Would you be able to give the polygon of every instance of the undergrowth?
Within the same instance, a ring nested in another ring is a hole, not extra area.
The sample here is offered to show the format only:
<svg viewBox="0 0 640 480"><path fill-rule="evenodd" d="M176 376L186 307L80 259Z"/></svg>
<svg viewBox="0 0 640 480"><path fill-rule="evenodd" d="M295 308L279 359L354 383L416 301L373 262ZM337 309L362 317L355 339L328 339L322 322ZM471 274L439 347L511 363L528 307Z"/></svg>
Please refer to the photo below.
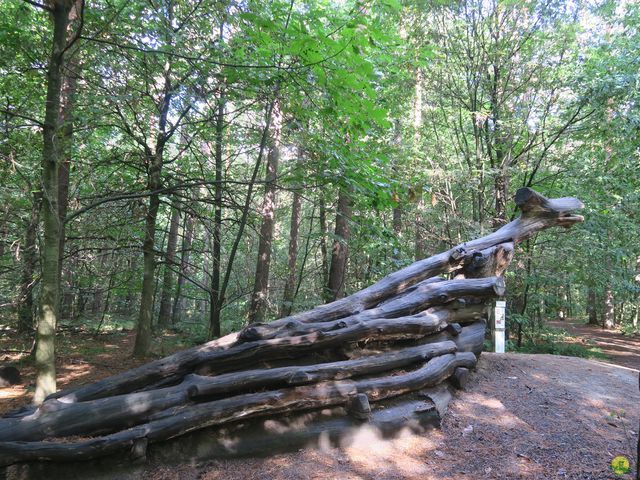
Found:
<svg viewBox="0 0 640 480"><path fill-rule="evenodd" d="M569 334L565 330L544 326L538 328L533 332L526 336L520 347L510 340L507 343L507 350L523 353L548 354L597 359L606 359L607 357L600 348L594 346L592 341L585 341Z"/></svg>

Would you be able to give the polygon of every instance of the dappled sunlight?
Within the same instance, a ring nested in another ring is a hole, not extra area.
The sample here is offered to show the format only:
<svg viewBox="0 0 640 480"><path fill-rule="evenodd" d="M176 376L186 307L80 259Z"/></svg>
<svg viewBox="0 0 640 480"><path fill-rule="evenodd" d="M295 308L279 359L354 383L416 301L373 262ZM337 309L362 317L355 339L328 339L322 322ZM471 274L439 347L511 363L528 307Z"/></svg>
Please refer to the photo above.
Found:
<svg viewBox="0 0 640 480"><path fill-rule="evenodd" d="M64 383L70 383L91 375L95 368L88 363L83 362L79 363L70 364L68 363L58 367L57 378L59 382Z"/></svg>
<svg viewBox="0 0 640 480"><path fill-rule="evenodd" d="M373 474L386 472L393 473L402 477L411 478L415 475L425 475L429 474L429 468L420 458L434 448L434 444L427 438L423 438L412 433L409 428L404 428L395 439L385 439L378 430L371 426L367 426L360 429L354 437L350 446L343 450L350 461L358 467L361 471Z"/></svg>
<svg viewBox="0 0 640 480"><path fill-rule="evenodd" d="M17 385L16 386L6 387L0 388L0 402L8 400L12 400L27 396L28 392L25 386Z"/></svg>
<svg viewBox="0 0 640 480"><path fill-rule="evenodd" d="M148 393L143 393L133 395L125 396L125 403L127 410L133 413L140 413L145 411L149 409L151 404L152 396Z"/></svg>

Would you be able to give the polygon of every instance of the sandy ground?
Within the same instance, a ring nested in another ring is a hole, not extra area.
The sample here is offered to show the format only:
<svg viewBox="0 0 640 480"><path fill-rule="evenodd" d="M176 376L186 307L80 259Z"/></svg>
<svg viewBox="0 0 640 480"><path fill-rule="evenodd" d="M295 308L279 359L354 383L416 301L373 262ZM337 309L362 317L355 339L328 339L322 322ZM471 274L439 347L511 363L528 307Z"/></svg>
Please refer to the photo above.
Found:
<svg viewBox="0 0 640 480"><path fill-rule="evenodd" d="M194 465L148 466L143 478L166 479L240 480L249 479L373 479L595 479L633 478L632 474L614 475L609 464L616 455L626 455L634 468L640 409L638 371L592 360L546 355L499 354L484 353L467 388L451 404L441 430L419 436L407 433L391 441L365 435L348 448L319 450L304 449L294 453L277 455L271 457L214 461Z"/></svg>
<svg viewBox="0 0 640 480"><path fill-rule="evenodd" d="M575 336L576 341L583 343L588 343L599 348L604 354L608 356L611 363L635 369L640 371L640 335L630 336L624 336L616 330L605 330L600 327L571 321L555 321L547 323L551 326L560 329L566 330L570 335Z"/></svg>

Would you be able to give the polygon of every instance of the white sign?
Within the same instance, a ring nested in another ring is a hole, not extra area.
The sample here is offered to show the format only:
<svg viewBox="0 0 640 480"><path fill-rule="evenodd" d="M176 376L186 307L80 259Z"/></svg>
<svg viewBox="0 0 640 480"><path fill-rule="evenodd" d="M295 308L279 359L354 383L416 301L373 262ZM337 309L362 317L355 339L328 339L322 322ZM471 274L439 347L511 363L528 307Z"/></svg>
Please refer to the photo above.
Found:
<svg viewBox="0 0 640 480"><path fill-rule="evenodd" d="M497 301L495 308L495 329L506 329L505 321L506 315L505 316L506 308L506 301Z"/></svg>
<svg viewBox="0 0 640 480"><path fill-rule="evenodd" d="M505 322L506 314L506 301L497 301L495 306L494 315L494 351L497 353L505 353L505 330L506 326Z"/></svg>
<svg viewBox="0 0 640 480"><path fill-rule="evenodd" d="M505 331L503 330L495 330L494 340L495 352L498 353L505 353Z"/></svg>

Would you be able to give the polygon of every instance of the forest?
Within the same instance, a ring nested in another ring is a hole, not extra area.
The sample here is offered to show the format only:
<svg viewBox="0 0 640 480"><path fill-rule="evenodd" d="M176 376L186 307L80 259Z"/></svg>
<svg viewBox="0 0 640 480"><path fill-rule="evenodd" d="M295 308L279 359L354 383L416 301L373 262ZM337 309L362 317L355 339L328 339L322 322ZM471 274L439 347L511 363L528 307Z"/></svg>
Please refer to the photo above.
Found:
<svg viewBox="0 0 640 480"><path fill-rule="evenodd" d="M163 339L169 332L194 345L348 296L415 262L498 229L518 216L512 199L517 189L528 186L550 198L573 196L584 202L584 222L569 231L554 229L517 244L516 260L505 275L509 350L529 351L544 337L547 321L574 318L609 329L637 332L640 313L640 62L640 5L632 1L494 0L314 0L309 2L234 0L5 0L0 5L0 335L13 339L13 348L29 352L38 375L32 399L37 405L56 390L56 339L62 331L135 331L134 357L161 357Z"/></svg>

